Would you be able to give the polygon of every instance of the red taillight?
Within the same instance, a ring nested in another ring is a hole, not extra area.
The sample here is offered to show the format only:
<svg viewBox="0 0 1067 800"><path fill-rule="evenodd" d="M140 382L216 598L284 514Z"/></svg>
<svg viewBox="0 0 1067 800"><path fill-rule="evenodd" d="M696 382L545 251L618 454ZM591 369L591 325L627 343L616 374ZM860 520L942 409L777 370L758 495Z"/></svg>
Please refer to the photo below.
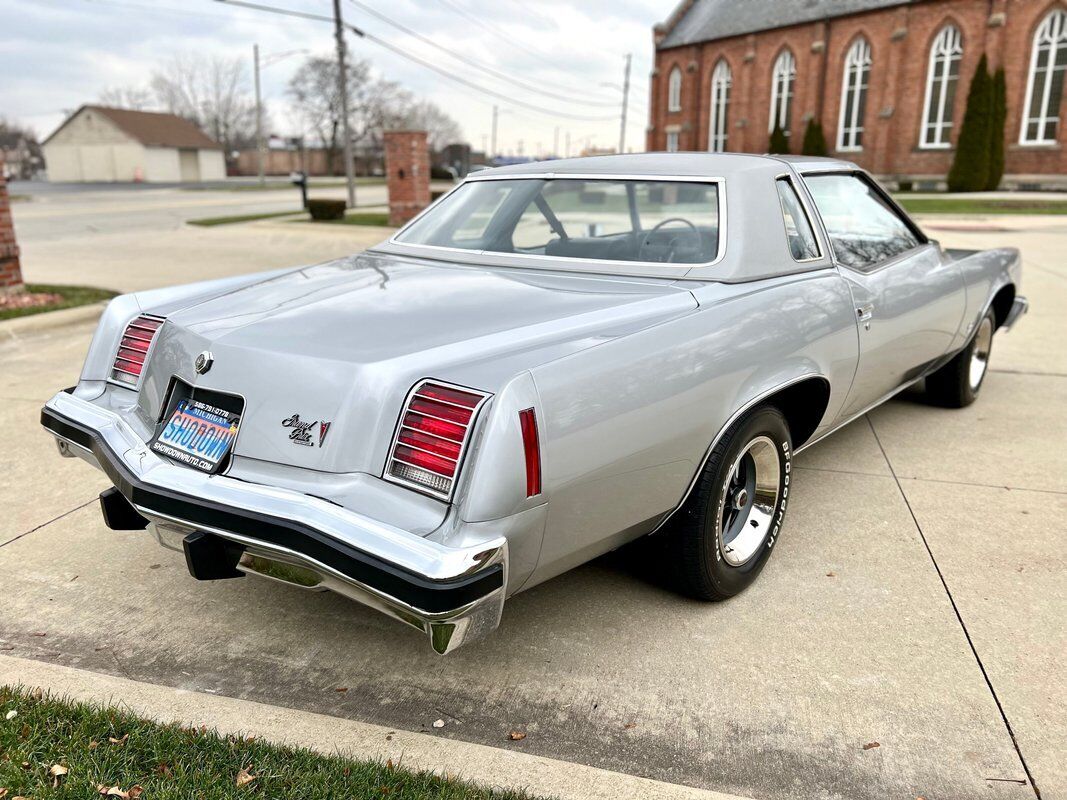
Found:
<svg viewBox="0 0 1067 800"><path fill-rule="evenodd" d="M450 499L462 456L478 409L489 395L482 393L427 381L419 384L411 395L403 412L386 469L386 477L407 484L413 485L443 499Z"/></svg>
<svg viewBox="0 0 1067 800"><path fill-rule="evenodd" d="M541 493L541 464L538 432L535 411L532 407L519 412L521 430L525 456L526 478L526 491L527 497L532 497Z"/></svg>
<svg viewBox="0 0 1067 800"><path fill-rule="evenodd" d="M163 323L164 319L149 315L140 315L129 323L122 336L112 369L111 380L131 386L137 385L144 368L146 357L156 334Z"/></svg>

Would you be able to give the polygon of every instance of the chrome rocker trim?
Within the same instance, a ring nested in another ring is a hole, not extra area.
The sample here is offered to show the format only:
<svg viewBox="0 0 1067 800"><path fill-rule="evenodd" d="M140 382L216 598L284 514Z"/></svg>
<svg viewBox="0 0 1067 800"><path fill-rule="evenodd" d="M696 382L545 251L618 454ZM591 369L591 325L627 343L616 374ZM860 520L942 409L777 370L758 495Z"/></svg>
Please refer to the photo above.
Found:
<svg viewBox="0 0 1067 800"><path fill-rule="evenodd" d="M221 475L209 475L172 463L153 453L121 417L67 392L58 393L42 407L41 424L56 438L62 455L77 455L103 471L119 491L148 522L162 545L181 550L184 537L199 530L238 545L244 551L237 568L308 588L334 591L427 633L434 651L443 654L489 634L498 626L504 605L508 563L507 540L501 536L470 548L451 548L341 507L295 491L248 483ZM285 570L262 569L263 561L296 567L296 573L313 574L309 580L287 580Z"/></svg>

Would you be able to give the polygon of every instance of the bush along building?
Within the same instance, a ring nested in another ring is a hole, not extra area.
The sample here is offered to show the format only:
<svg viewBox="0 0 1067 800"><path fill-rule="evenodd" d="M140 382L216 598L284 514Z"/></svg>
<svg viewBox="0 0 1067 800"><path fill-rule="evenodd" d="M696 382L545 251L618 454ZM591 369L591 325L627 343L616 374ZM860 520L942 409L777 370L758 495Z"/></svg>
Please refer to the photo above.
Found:
<svg viewBox="0 0 1067 800"><path fill-rule="evenodd" d="M747 0L683 0L667 21L654 28L655 62L650 84L649 150L671 150L805 153L843 157L904 188L990 189L995 188L1067 188L1067 156L1063 97L1067 64L1067 0Z"/></svg>

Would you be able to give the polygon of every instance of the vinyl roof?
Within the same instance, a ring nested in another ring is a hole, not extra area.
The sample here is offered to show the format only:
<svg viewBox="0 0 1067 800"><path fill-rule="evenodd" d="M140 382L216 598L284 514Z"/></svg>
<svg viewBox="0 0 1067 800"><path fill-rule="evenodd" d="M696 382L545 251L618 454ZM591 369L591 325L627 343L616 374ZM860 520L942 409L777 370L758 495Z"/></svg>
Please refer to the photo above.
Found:
<svg viewBox="0 0 1067 800"><path fill-rule="evenodd" d="M221 145L205 134L195 123L173 114L167 113L139 111L94 105L84 105L62 123L45 141L52 138L71 120L88 109L104 116L124 132L145 146L205 149L220 149Z"/></svg>
<svg viewBox="0 0 1067 800"><path fill-rule="evenodd" d="M742 0L695 0L670 29L657 48L664 49L843 16L907 4L918 0Z"/></svg>
<svg viewBox="0 0 1067 800"><path fill-rule="evenodd" d="M842 168L851 166L848 162L832 159L727 153L693 152L671 153L651 153L596 156L525 163L478 171L467 177L471 181L496 176L551 175L555 176L580 175L629 176L640 178L693 177L727 177L755 170L781 170L784 162L789 161L799 169L799 165Z"/></svg>

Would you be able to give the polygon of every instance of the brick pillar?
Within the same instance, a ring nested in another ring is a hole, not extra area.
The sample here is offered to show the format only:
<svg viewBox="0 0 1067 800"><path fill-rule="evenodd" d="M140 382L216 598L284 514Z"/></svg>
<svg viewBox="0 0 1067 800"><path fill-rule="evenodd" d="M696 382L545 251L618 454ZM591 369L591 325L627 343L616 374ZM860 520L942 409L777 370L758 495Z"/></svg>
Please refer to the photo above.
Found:
<svg viewBox="0 0 1067 800"><path fill-rule="evenodd" d="M389 225L396 226L404 224L424 209L431 202L430 181L430 158L427 133L423 131L389 131L384 134L385 158L389 204Z"/></svg>
<svg viewBox="0 0 1067 800"><path fill-rule="evenodd" d="M2 162L0 162L0 294L17 292L23 290L23 281L19 258L19 249L16 243L7 187L2 168Z"/></svg>

